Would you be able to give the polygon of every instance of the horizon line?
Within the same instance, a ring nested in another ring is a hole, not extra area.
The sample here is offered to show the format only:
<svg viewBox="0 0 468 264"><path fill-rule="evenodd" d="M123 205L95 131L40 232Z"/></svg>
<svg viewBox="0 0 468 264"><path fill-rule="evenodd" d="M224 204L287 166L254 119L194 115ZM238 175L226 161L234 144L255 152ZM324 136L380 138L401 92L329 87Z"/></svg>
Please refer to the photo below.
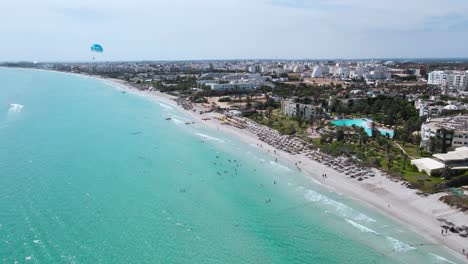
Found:
<svg viewBox="0 0 468 264"><path fill-rule="evenodd" d="M105 60L101 61L81 60L73 60L53 61L19 60L12 60L0 61L0 64L9 63L33 63L37 64L50 63L104 63L127 62L201 62L220 61L218 62L227 61L370 61L374 60L385 61L383 60L391 61L393 60L398 61L407 60L405 61L414 60L457 60L468 61L468 57L375 57L373 58L242 58L220 59L151 59L122 60Z"/></svg>

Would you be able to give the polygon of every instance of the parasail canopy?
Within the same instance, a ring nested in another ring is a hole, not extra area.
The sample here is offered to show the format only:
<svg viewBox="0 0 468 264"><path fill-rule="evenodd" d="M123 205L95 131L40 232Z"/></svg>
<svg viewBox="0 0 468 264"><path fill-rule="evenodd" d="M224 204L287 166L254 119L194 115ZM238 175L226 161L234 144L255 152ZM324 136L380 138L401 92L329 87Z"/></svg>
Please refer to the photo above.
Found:
<svg viewBox="0 0 468 264"><path fill-rule="evenodd" d="M103 51L103 47L99 44L93 44L91 47L91 51L94 52L102 53Z"/></svg>

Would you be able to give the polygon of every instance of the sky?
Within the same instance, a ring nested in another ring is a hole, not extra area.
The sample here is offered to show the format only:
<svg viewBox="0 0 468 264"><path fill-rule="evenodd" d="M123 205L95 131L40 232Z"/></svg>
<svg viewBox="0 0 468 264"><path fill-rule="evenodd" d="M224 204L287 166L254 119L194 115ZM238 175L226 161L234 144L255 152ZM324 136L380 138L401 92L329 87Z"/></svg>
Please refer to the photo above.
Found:
<svg viewBox="0 0 468 264"><path fill-rule="evenodd" d="M0 2L0 37L0 61L90 61L93 56L89 47L94 43L102 44L105 53L99 55L99 60L113 61L120 60L188 60L211 59L306 59L399 58L427 58L468 57L468 0L126 0L5 0Z"/></svg>

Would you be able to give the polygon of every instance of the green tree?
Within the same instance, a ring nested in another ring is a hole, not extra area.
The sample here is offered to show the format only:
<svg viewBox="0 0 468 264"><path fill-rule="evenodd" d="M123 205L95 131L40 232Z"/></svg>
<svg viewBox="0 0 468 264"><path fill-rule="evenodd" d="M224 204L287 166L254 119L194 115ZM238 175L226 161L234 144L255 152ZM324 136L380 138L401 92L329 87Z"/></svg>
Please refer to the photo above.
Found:
<svg viewBox="0 0 468 264"><path fill-rule="evenodd" d="M335 135L336 135L336 139L337 141L341 141L344 140L345 134L343 129L339 128L338 130L337 128Z"/></svg>
<svg viewBox="0 0 468 264"><path fill-rule="evenodd" d="M408 155L403 151L402 150L403 164L403 170L407 169L406 168L406 164L408 159Z"/></svg>
<svg viewBox="0 0 468 264"><path fill-rule="evenodd" d="M362 144L366 144L367 142L367 137L368 137L367 133L366 133L364 128L359 128L361 127L357 128L358 130L359 146L362 146Z"/></svg>
<svg viewBox="0 0 468 264"><path fill-rule="evenodd" d="M270 118L271 118L273 109L270 105L267 109L267 117Z"/></svg>
<svg viewBox="0 0 468 264"><path fill-rule="evenodd" d="M291 123L289 130L289 134L292 135L296 133L296 129L294 125L292 124Z"/></svg>

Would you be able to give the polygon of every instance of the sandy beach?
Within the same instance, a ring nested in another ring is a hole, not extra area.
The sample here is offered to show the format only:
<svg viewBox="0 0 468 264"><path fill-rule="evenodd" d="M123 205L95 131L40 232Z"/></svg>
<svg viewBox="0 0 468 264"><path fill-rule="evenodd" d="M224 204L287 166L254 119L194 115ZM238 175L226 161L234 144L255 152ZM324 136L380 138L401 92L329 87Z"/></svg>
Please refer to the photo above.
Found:
<svg viewBox="0 0 468 264"><path fill-rule="evenodd" d="M208 110L197 104L193 111L186 111L197 123L237 137L247 143L256 145L266 153L272 155L282 161L288 162L291 166L296 168L319 183L324 187L344 195L349 198L359 201L365 205L376 210L402 223L432 242L444 246L460 259L465 261L468 257L462 255L462 249L468 249L468 238L464 238L454 233L441 234L441 223L438 219L444 219L453 223L457 226L468 225L468 215L458 210L451 208L438 199L445 194L441 193L425 196L418 195L416 190L407 188L403 182L394 180L378 170L372 169L375 176L364 181L357 181L321 163L311 159L303 154L292 155L260 140L257 135L247 130L228 125L219 120L223 115L214 112L199 114L199 112ZM174 103L176 97L156 91L151 92L138 90L122 80L106 79L117 84L122 89L158 100L166 100ZM325 179L321 174L328 174Z"/></svg>

